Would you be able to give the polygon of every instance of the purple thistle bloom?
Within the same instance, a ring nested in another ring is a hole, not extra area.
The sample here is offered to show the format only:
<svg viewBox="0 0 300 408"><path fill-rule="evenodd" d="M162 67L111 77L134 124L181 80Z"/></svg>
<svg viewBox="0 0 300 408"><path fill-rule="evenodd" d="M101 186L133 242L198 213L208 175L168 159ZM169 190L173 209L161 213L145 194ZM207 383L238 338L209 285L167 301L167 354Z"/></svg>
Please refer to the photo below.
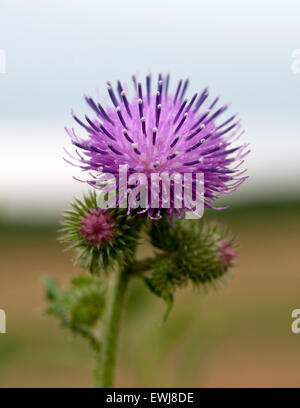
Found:
<svg viewBox="0 0 300 408"><path fill-rule="evenodd" d="M119 80L116 93L109 81L106 85L113 106L103 106L90 97L85 97L94 117L85 116L84 122L72 113L76 122L84 128L88 138L81 139L76 135L74 129L66 129L71 138L73 144L79 148L81 152L76 149L77 157L71 157L79 161L79 165L83 170L110 173L118 177L119 165L128 165L128 175L137 172L145 174L148 178L150 188L150 174L167 172L170 176L175 173L186 174L204 173L205 206L213 208L213 201L224 193L232 192L247 178L239 168L249 151L246 144L232 145L243 133L240 128L240 122L235 115L219 122L221 114L227 109L227 105L218 106L219 98L209 100L209 93L207 87L201 93L195 93L190 100L185 98L189 81L180 80L173 92L169 94L169 74L164 78L160 74L154 90L152 90L151 76L147 75L144 88L133 75L135 95L130 99ZM158 208L151 208L149 193L148 206L145 210L151 218L159 217L163 206L161 200ZM174 200L171 199L171 208L165 209L170 215L182 217L186 208L174 208ZM93 175L94 179L86 181L97 189L98 177ZM128 190L136 188L128 186ZM193 182L192 189L196 188Z"/></svg>

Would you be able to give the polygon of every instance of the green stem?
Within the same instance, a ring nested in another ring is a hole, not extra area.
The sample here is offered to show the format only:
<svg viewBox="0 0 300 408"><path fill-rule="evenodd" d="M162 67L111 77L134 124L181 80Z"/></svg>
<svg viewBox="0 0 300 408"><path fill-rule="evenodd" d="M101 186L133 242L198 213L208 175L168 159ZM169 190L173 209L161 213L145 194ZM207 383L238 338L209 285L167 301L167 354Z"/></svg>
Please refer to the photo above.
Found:
<svg viewBox="0 0 300 408"><path fill-rule="evenodd" d="M113 385L114 371L117 340L119 325L128 279L128 273L125 269L114 272L111 278L110 285L108 290L107 299L103 323L102 342L100 352L98 356L99 360L99 365L96 374L96 387L101 388L111 388Z"/></svg>
<svg viewBox="0 0 300 408"><path fill-rule="evenodd" d="M129 274L132 276L140 276L145 272L151 269L151 267L153 264L154 259L149 257L148 257L141 261L136 261L136 262L129 265L127 269Z"/></svg>

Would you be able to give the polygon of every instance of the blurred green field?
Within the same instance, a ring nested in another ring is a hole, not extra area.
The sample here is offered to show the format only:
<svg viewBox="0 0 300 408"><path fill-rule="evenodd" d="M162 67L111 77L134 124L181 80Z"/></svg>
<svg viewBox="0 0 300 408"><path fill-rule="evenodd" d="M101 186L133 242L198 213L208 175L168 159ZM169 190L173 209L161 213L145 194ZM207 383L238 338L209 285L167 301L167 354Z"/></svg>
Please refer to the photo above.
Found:
<svg viewBox="0 0 300 408"><path fill-rule="evenodd" d="M292 309L300 308L300 201L287 203L243 205L209 215L229 225L230 229L239 237L240 254L233 278L229 278L226 284L206 294L188 288L178 292L174 308L166 324L161 326L161 319L165 305L148 292L139 281L132 283L119 339L119 352L116 386L124 387L177 386L201 387L300 386L300 335L293 334L290 329ZM56 224L39 225L26 223L11 224L2 222L0 226L1 275L0 294L0 308L7 312L7 334L0 334L0 387L93 387L93 356L85 342L61 328L55 319L44 314L46 305L41 280L42 275L56 276L63 286L67 286L70 278L80 271L74 266L70 253L64 253L61 246L56 240ZM141 246L140 256L149 251L148 246Z"/></svg>

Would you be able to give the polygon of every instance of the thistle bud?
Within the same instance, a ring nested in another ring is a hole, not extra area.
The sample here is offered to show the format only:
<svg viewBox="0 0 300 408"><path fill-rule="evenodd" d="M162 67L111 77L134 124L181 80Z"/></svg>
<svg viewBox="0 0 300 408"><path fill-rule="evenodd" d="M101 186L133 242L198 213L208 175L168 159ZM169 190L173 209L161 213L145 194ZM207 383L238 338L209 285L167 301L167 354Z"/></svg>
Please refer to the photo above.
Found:
<svg viewBox="0 0 300 408"><path fill-rule="evenodd" d="M112 217L109 213L105 212L100 209L92 209L82 217L81 221L80 232L87 242L93 244L93 245L104 244L112 239L114 232L115 224Z"/></svg>
<svg viewBox="0 0 300 408"><path fill-rule="evenodd" d="M215 284L218 280L226 274L233 265L233 262L237 255L233 249L235 244L233 240L225 229L215 223L201 221L197 222L177 219L171 223L164 220L159 220L156 224L152 223L149 230L149 234L151 239L151 243L161 251L153 262L150 274L145 276L145 282L149 288L153 293L167 301L169 305L175 291L179 287L186 286L189 282L198 287L203 287L209 284Z"/></svg>
<svg viewBox="0 0 300 408"><path fill-rule="evenodd" d="M77 199L72 205L72 209L65 212L60 233L60 240L67 244L68 249L74 249L76 254L76 259L83 268L89 270L93 274L98 274L101 269L105 270L112 269L117 262L120 266L125 265L131 261L137 245L139 233L141 225L141 218L128 215L125 209L114 209L103 210L98 207L96 192L93 191L81 201Z"/></svg>

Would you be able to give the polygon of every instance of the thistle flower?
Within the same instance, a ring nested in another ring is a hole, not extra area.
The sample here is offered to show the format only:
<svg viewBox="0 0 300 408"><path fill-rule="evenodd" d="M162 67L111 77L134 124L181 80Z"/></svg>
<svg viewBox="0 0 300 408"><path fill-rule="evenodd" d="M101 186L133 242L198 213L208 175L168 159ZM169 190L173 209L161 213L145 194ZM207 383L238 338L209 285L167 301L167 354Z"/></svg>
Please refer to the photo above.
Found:
<svg viewBox="0 0 300 408"><path fill-rule="evenodd" d="M128 216L126 211L119 209L100 210L98 207L96 196L96 192L92 191L81 200L76 200L72 205L72 209L65 212L60 233L60 240L67 244L69 249L76 249L76 259L83 268L88 269L94 274L98 274L99 270L113 268L115 261L121 266L131 263L138 241L141 224L140 217Z"/></svg>
<svg viewBox="0 0 300 408"><path fill-rule="evenodd" d="M155 89L153 91L150 73L146 78L145 88L133 75L134 96L129 98L121 82L117 81L117 93L113 89L111 83L107 82L107 90L113 106L103 106L88 95L85 99L94 117L85 116L85 121L81 120L72 113L74 119L87 133L86 138L80 138L73 129L66 128L73 144L78 148L71 164L77 165L87 171L95 171L94 178L86 181L95 188L99 183L101 172L110 173L118 177L119 165L128 165L128 175L133 172L143 173L148 177L149 189L151 189L150 180L150 173L188 174L204 173L204 202L206 206L214 208L213 203L221 194L232 192L247 178L239 168L243 162L243 158L249 151L246 144L234 145L235 141L243 134L240 130L240 121L233 115L219 122L220 115L228 108L227 103L218 107L219 97L209 101L208 88L194 94L191 99L185 98L189 80L180 80L173 91L169 93L170 76L163 77L160 73ZM151 208L150 193L145 210L150 218L159 217L162 211L163 204L160 198L159 208ZM164 209L171 215L175 214L181 218L186 208L183 206L179 209L174 207L174 200L171 200L170 208ZM191 189L195 190L195 182ZM75 164L74 159L80 163ZM129 190L135 188L128 186Z"/></svg>

